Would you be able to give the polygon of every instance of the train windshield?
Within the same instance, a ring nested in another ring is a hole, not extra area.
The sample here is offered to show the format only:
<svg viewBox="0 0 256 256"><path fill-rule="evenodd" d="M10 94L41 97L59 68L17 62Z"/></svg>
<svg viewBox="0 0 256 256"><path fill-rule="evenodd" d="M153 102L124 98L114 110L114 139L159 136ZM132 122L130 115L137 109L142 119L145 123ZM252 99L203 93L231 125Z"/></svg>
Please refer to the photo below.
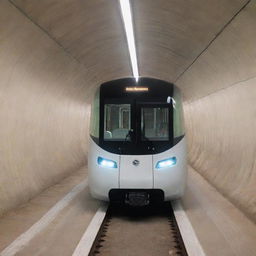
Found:
<svg viewBox="0 0 256 256"><path fill-rule="evenodd" d="M91 115L90 134L94 142L106 151L117 154L135 155L136 154L155 154L163 152L177 144L184 136L182 101L179 89L170 83L154 79L145 78L141 78L136 85L136 91L127 91L127 89L135 86L133 79L127 78L104 83L96 92L92 107ZM147 88L147 90L140 91L138 88Z"/></svg>
<svg viewBox="0 0 256 256"><path fill-rule="evenodd" d="M132 116L131 112L132 104L104 104L104 141L131 141L133 137L133 139L137 141L169 141L170 135L169 115L169 111L170 107L160 106L154 107L154 105L136 105L136 110Z"/></svg>

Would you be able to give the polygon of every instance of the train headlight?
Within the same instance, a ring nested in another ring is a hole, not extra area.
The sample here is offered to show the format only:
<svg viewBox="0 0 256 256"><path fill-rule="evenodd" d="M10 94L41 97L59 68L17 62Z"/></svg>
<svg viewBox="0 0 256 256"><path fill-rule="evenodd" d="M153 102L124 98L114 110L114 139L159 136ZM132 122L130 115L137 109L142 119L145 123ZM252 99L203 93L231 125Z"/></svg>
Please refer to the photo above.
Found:
<svg viewBox="0 0 256 256"><path fill-rule="evenodd" d="M171 167L175 165L176 165L177 161L176 157L171 157L173 158L169 158L164 160L158 161L156 165L156 169L166 168L167 167Z"/></svg>
<svg viewBox="0 0 256 256"><path fill-rule="evenodd" d="M117 168L117 163L115 161L107 159L100 157L98 157L97 162L100 166L110 168Z"/></svg>

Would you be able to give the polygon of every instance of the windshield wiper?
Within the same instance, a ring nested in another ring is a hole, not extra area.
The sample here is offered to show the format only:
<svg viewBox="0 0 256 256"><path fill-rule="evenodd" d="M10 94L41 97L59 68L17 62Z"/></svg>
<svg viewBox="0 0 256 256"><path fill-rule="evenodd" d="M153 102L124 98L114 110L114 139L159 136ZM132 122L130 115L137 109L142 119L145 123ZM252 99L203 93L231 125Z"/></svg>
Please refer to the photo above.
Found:
<svg viewBox="0 0 256 256"><path fill-rule="evenodd" d="M127 142L128 138L132 139L133 131L133 129L130 129L126 135L124 142L124 143Z"/></svg>
<svg viewBox="0 0 256 256"><path fill-rule="evenodd" d="M132 138L133 129L130 129L126 135L124 140L123 141L123 147L124 145L127 141L129 137ZM120 147L118 148L121 153L124 148L122 147Z"/></svg>

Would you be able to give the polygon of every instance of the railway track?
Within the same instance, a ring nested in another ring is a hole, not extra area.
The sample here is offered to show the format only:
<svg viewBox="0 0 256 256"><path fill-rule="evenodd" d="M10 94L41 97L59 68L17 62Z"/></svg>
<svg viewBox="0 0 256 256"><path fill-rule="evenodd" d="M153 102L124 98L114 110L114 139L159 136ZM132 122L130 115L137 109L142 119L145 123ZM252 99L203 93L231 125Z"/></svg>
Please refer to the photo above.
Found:
<svg viewBox="0 0 256 256"><path fill-rule="evenodd" d="M173 211L170 204L166 204L159 206L151 206L140 208L136 208L125 206L118 206L110 205L108 209L104 220L94 242L89 255L91 256L95 255L112 256L129 255L144 256L178 255L187 256L187 253L175 219Z"/></svg>

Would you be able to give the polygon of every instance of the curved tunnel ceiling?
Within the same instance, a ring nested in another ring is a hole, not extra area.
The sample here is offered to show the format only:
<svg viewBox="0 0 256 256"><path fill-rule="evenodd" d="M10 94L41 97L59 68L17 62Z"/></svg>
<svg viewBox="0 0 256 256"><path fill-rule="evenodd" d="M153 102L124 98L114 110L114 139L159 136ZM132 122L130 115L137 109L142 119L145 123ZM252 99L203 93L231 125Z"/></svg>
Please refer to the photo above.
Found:
<svg viewBox="0 0 256 256"><path fill-rule="evenodd" d="M194 0L190 1L180 0L171 1L161 0L142 0L138 1L131 1L132 6L140 76L154 77L173 82L177 82L180 87L185 87L183 91L187 100L197 96L193 91L199 91L197 87L179 81L185 72L196 59L203 52L247 2L247 0ZM100 82L131 75L131 70L128 52L118 0L70 1L47 0L41 1L19 0L10 0L14 5L62 47L67 52L86 68L84 69L89 72ZM204 88L204 94L199 93L199 96L204 96L215 90L211 85ZM186 87L189 87L188 93Z"/></svg>

